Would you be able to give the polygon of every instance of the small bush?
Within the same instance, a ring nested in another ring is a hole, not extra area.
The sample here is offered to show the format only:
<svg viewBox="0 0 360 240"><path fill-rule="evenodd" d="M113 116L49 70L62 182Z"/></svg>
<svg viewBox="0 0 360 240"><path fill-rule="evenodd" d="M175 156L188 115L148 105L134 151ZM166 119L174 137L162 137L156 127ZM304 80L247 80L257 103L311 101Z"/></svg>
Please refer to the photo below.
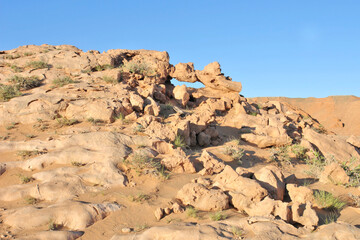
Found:
<svg viewBox="0 0 360 240"><path fill-rule="evenodd" d="M9 54L7 55L6 55L2 58L10 60L19 58L22 57L18 54L14 55Z"/></svg>
<svg viewBox="0 0 360 240"><path fill-rule="evenodd" d="M49 222L48 227L49 230L51 231L55 231L60 229L61 227L61 225L54 222L55 221L51 219Z"/></svg>
<svg viewBox="0 0 360 240"><path fill-rule="evenodd" d="M322 219L324 223L325 224L329 224L335 222L336 222L337 219L339 214L336 212L331 212L329 213L323 218Z"/></svg>
<svg viewBox="0 0 360 240"><path fill-rule="evenodd" d="M107 83L116 84L120 82L116 79L112 77L106 76L105 76L101 79Z"/></svg>
<svg viewBox="0 0 360 240"><path fill-rule="evenodd" d="M316 203L321 207L326 209L340 211L346 204L337 198L332 195L331 193L324 191L315 191L314 196Z"/></svg>
<svg viewBox="0 0 360 240"><path fill-rule="evenodd" d="M33 197L26 197L25 200L26 203L30 205L34 205L34 204L38 203L38 199L37 199Z"/></svg>
<svg viewBox="0 0 360 240"><path fill-rule="evenodd" d="M256 112L248 112L248 115L257 116L259 114Z"/></svg>
<svg viewBox="0 0 360 240"><path fill-rule="evenodd" d="M170 104L160 104L160 116L162 116L164 118L168 118L171 114L175 113L175 111L172 105Z"/></svg>
<svg viewBox="0 0 360 240"><path fill-rule="evenodd" d="M134 153L131 160L131 165L138 169L151 168L160 169L162 165L161 165L159 161L157 161L153 158L149 157L146 153L147 152L140 151Z"/></svg>
<svg viewBox="0 0 360 240"><path fill-rule="evenodd" d="M353 157L351 157L349 161L345 162L342 163L342 167L345 171L347 175L348 175L350 179L350 184L349 182L348 186L355 187L360 186L360 165L356 163L360 162L359 161L357 158Z"/></svg>
<svg viewBox="0 0 360 240"><path fill-rule="evenodd" d="M104 64L106 65L97 65L94 69L93 67L92 71L103 71L107 69L111 69L115 68L113 66L109 64Z"/></svg>
<svg viewBox="0 0 360 240"><path fill-rule="evenodd" d="M327 134L328 133L324 126L320 124L318 127L314 127L314 125L312 128L313 130L320 134Z"/></svg>
<svg viewBox="0 0 360 240"><path fill-rule="evenodd" d="M212 214L210 214L210 219L213 221L217 221L224 220L228 217L227 216L225 213L224 215L222 211L217 211L219 212L216 212Z"/></svg>
<svg viewBox="0 0 360 240"><path fill-rule="evenodd" d="M35 150L31 151L27 150L20 150L22 151L17 151L17 155L21 157L23 158L21 159L24 159L39 155L46 153L41 151Z"/></svg>
<svg viewBox="0 0 360 240"><path fill-rule="evenodd" d="M15 128L17 123L13 122L9 125L5 127L7 128L5 129L10 130Z"/></svg>
<svg viewBox="0 0 360 240"><path fill-rule="evenodd" d="M56 119L58 123L59 127L68 126L70 126L78 123L80 122L76 119L68 119L64 117L61 117Z"/></svg>
<svg viewBox="0 0 360 240"><path fill-rule="evenodd" d="M13 98L16 97L21 96L21 92L15 87L13 86L0 84L0 101L8 101Z"/></svg>
<svg viewBox="0 0 360 240"><path fill-rule="evenodd" d="M233 160L238 161L239 161L240 164L242 162L241 159L244 155L245 150L241 148L234 146L226 146L224 150L224 154L231 156Z"/></svg>
<svg viewBox="0 0 360 240"><path fill-rule="evenodd" d="M28 90L37 87L41 85L41 80L39 80L39 78L35 76L28 77L24 77L16 75L7 80L12 83L13 83L16 88L20 90Z"/></svg>
<svg viewBox="0 0 360 240"><path fill-rule="evenodd" d="M141 124L137 124L133 129L133 132L136 133L140 132L144 132L144 128Z"/></svg>
<svg viewBox="0 0 360 240"><path fill-rule="evenodd" d="M23 68L19 67L15 65L11 65L11 67L12 71L16 73L21 72L23 72Z"/></svg>
<svg viewBox="0 0 360 240"><path fill-rule="evenodd" d="M186 145L184 137L178 134L178 136L177 134L173 143L173 144L177 149L178 147L182 148L186 147Z"/></svg>
<svg viewBox="0 0 360 240"><path fill-rule="evenodd" d="M140 63L134 62L126 62L126 63L122 65L122 69L126 70L131 73L140 74L147 76L150 76L155 74L155 71L150 67L148 63L144 62Z"/></svg>
<svg viewBox="0 0 360 240"><path fill-rule="evenodd" d="M141 202L141 203L150 199L150 196L146 194L139 194L135 196L131 195L129 196L129 200L133 202Z"/></svg>
<svg viewBox="0 0 360 240"><path fill-rule="evenodd" d="M18 175L20 179L22 184L25 184L30 182L34 180L34 178L26 176L20 174Z"/></svg>
<svg viewBox="0 0 360 240"><path fill-rule="evenodd" d="M103 120L99 119L89 118L86 120L96 126L101 124L104 123Z"/></svg>
<svg viewBox="0 0 360 240"><path fill-rule="evenodd" d="M69 77L64 77L62 78L57 78L52 81L53 86L56 87L62 87L68 84L73 83L75 82Z"/></svg>
<svg viewBox="0 0 360 240"><path fill-rule="evenodd" d="M186 209L186 213L187 217L198 218L198 210L191 206L188 206Z"/></svg>
<svg viewBox="0 0 360 240"><path fill-rule="evenodd" d="M26 52L25 51L24 56L31 56L35 54L30 52Z"/></svg>
<svg viewBox="0 0 360 240"><path fill-rule="evenodd" d="M71 164L72 166L81 167L87 165L85 164L80 162L74 161L72 161Z"/></svg>
<svg viewBox="0 0 360 240"><path fill-rule="evenodd" d="M295 156L298 160L302 160L306 159L307 156L306 155L307 149L299 144L295 144L291 146L291 150L295 155Z"/></svg>
<svg viewBox="0 0 360 240"><path fill-rule="evenodd" d="M320 152L313 150L312 152L314 156L311 158L307 158L305 161L308 166L309 166L309 170L304 172L306 172L309 175L314 177L318 177L321 172L324 168L325 165L326 167L326 162L324 157L322 156Z"/></svg>
<svg viewBox="0 0 360 240"><path fill-rule="evenodd" d="M28 67L34 69L41 69L48 68L49 66L48 64L42 61L32 61L28 63L27 63L26 67Z"/></svg>
<svg viewBox="0 0 360 240"><path fill-rule="evenodd" d="M234 237L234 239L243 239L243 238L245 234L244 230L238 227L233 226L231 229L231 231Z"/></svg>

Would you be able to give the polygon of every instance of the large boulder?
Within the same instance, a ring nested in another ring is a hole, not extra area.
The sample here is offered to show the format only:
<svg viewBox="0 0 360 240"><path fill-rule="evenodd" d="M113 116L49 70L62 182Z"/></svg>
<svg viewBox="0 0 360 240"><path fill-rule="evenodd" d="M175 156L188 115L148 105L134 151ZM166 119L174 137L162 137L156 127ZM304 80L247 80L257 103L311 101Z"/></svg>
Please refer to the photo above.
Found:
<svg viewBox="0 0 360 240"><path fill-rule="evenodd" d="M267 190L265 189L255 180L247 178L241 176L236 172L229 166L227 165L222 172L215 176L214 180L214 185L225 191L228 191L228 193L231 197L230 201L231 201L232 205L239 210L244 210L244 212L248 208L253 204L259 202L267 196L268 194Z"/></svg>
<svg viewBox="0 0 360 240"><path fill-rule="evenodd" d="M202 162L202 163L204 167L199 173L199 174L204 175L211 175L215 173L220 173L225 167L225 165L222 160L218 159L214 154L207 152L209 151L204 150L201 155L198 159L198 161Z"/></svg>
<svg viewBox="0 0 360 240"><path fill-rule="evenodd" d="M304 204L307 202L313 202L314 200L313 192L310 188L303 186L298 186L294 184L287 184L286 187L287 190L289 195L292 202L295 202L300 204Z"/></svg>
<svg viewBox="0 0 360 240"><path fill-rule="evenodd" d="M190 98L190 94L188 93L186 85L182 85L180 86L176 86L173 90L173 94L175 99L179 101L182 105L182 106L186 106Z"/></svg>
<svg viewBox="0 0 360 240"><path fill-rule="evenodd" d="M256 171L254 175L256 180L259 182L262 187L266 189L271 197L276 200L283 200L285 191L285 183L284 176L281 170L275 166L266 166L257 171Z"/></svg>
<svg viewBox="0 0 360 240"><path fill-rule="evenodd" d="M190 205L199 210L206 211L217 211L227 209L229 206L229 197L222 191L218 189L208 189L201 184L197 183L188 183L182 187L182 188L177 194L176 198L180 200L185 205Z"/></svg>
<svg viewBox="0 0 360 240"><path fill-rule="evenodd" d="M349 183L350 179L348 175L347 175L345 171L338 163L334 162L329 165L327 165L321 173L320 178L319 176L319 181L323 183L343 184L345 184Z"/></svg>

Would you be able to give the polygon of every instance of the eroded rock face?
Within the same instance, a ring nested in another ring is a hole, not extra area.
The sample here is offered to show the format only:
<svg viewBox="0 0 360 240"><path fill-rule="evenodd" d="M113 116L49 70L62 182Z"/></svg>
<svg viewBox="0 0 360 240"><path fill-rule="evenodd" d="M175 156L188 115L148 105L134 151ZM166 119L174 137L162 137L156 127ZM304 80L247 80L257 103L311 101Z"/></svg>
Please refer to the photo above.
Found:
<svg viewBox="0 0 360 240"><path fill-rule="evenodd" d="M204 150L198 160L203 163L204 168L199 172L199 174L204 175L211 175L215 173L219 173L225 168L225 164L222 161L212 154L205 150Z"/></svg>
<svg viewBox="0 0 360 240"><path fill-rule="evenodd" d="M320 177L319 176L319 181L323 183L343 184L345 184L349 183L350 179L348 175L347 175L345 171L339 164L334 162L329 165L325 166L324 171L322 171Z"/></svg>
<svg viewBox="0 0 360 240"><path fill-rule="evenodd" d="M239 93L243 87L240 82L233 82L230 77L225 77L221 72L220 65L218 62L214 62L205 66L204 70L200 71L198 70L194 70L194 66L193 63L180 63L175 66L175 70L169 75L174 78L180 81L189 82L194 82L198 81L204 84L208 88L215 90L218 90L226 92L235 92Z"/></svg>
<svg viewBox="0 0 360 240"><path fill-rule="evenodd" d="M247 178L241 176L233 170L230 166L226 166L222 172L217 175L214 179L214 186L220 187L221 190L227 191L231 198L230 200L234 207L240 210L245 210L255 203L259 202L269 194L266 189L262 188L260 184L255 180Z"/></svg>
<svg viewBox="0 0 360 240"><path fill-rule="evenodd" d="M227 209L229 206L229 197L220 190L216 189L207 189L204 185L197 183L190 183L185 185L184 185L182 189L177 193L177 197L182 203L186 205L190 205L197 209L205 211L215 211Z"/></svg>
<svg viewBox="0 0 360 240"><path fill-rule="evenodd" d="M261 170L256 171L254 175L256 179L260 184L262 187L266 189L271 197L276 200L283 200L285 191L285 182L284 177L282 171L278 168L274 166L266 166L266 167L259 169Z"/></svg>
<svg viewBox="0 0 360 240"><path fill-rule="evenodd" d="M35 207L26 207L14 210L10 210L4 213L4 223L15 228L29 229L33 229L46 224L51 220L55 223L74 230L82 230L105 217L111 212L120 210L121 206L117 204L110 203L98 204L86 204L74 202L71 203L67 202L63 202L63 203L52 205L48 207L39 209ZM28 220L32 218L32 222Z"/></svg>

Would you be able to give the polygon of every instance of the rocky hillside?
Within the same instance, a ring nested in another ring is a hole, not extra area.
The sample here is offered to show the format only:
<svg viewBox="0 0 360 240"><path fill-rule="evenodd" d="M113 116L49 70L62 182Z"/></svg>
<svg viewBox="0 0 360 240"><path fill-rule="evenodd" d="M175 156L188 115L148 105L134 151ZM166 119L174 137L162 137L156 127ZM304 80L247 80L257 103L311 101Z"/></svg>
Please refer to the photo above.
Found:
<svg viewBox="0 0 360 240"><path fill-rule="evenodd" d="M0 229L0 239L269 239L360 239L360 164L360 140L358 136L346 138L331 134L322 122L298 107L282 101L268 100L249 100L239 94L243 86L222 73L218 62L211 63L202 70L195 70L193 63L170 64L168 53L145 50L112 50L102 53L95 51L84 52L73 46L28 45L0 53ZM187 82L202 82L206 87L199 89L172 85L171 79Z"/></svg>
<svg viewBox="0 0 360 240"><path fill-rule="evenodd" d="M258 98L254 98L255 101L269 101L273 100L277 101L286 102L292 105L302 109L308 113L314 118L318 120L326 128L335 133L340 135L351 136L351 135L360 136L360 98L355 96L331 96L326 98L302 98L268 97Z"/></svg>

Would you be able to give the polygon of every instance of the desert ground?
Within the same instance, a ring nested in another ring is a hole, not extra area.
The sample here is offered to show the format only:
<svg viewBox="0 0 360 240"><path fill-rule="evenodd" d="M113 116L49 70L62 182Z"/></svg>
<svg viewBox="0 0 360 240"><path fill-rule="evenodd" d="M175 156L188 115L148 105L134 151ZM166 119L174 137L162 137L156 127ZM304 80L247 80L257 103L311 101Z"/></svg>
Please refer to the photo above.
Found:
<svg viewBox="0 0 360 240"><path fill-rule="evenodd" d="M202 70L196 70L193 63L170 64L169 53L147 50L128 50L116 49L101 53L95 50L85 52L73 46L65 45L54 46L45 44L40 46L30 45L0 52L0 239L113 239L256 239L260 240L317 239L360 239L360 98L353 96L337 96L320 99L312 98L302 99L258 97L249 99L241 95L242 85L223 74L218 62L211 63ZM201 82L206 87L197 89L185 85L173 86L172 79L187 83Z"/></svg>

